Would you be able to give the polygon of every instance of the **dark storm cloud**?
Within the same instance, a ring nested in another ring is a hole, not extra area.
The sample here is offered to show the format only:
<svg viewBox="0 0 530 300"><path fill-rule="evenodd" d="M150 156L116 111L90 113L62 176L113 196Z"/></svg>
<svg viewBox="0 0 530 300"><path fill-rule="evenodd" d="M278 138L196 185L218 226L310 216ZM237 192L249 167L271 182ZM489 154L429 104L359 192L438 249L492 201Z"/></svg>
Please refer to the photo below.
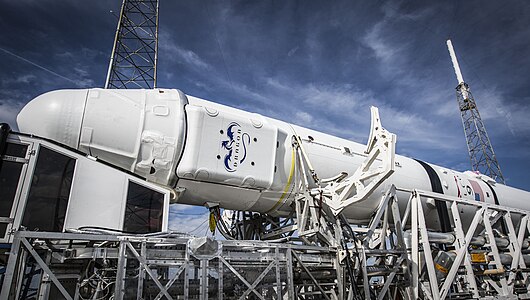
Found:
<svg viewBox="0 0 530 300"><path fill-rule="evenodd" d="M509 184L530 189L530 184L522 175L530 165L530 137L528 72L530 67L530 4L522 1L333 1L160 1L160 42L158 86L180 89L189 94L259 113L362 142L366 140L369 128L369 105L379 106L384 126L398 134L398 152L464 171L469 165L454 89L457 84L445 44L447 37L452 38L466 80L471 87ZM120 1L20 1L1 1L0 24L3 31L0 47L69 79L61 78L0 50L0 119L12 122L17 111L31 98L45 91L61 88L101 87L104 83L117 20L109 11L119 11Z"/></svg>

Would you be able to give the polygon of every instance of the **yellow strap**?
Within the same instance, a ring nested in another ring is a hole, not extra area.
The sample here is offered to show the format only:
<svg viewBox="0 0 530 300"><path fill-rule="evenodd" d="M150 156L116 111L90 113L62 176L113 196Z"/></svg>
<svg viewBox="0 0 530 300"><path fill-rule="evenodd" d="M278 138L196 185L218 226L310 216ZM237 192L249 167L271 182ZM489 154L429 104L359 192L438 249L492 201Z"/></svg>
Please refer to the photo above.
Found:
<svg viewBox="0 0 530 300"><path fill-rule="evenodd" d="M213 211L211 211L209 217L209 228L212 233L214 233L216 228L216 221L215 216Z"/></svg>
<svg viewBox="0 0 530 300"><path fill-rule="evenodd" d="M437 269L443 273L447 274L448 273L448 269L444 268L444 267L436 263L435 264L435 268Z"/></svg>
<svg viewBox="0 0 530 300"><path fill-rule="evenodd" d="M284 189L283 193L279 199L271 209L266 212L270 212L278 207L282 202L288 193L291 185L292 180L294 176L295 166L295 150L293 146L292 149L292 157L290 171L287 183Z"/></svg>

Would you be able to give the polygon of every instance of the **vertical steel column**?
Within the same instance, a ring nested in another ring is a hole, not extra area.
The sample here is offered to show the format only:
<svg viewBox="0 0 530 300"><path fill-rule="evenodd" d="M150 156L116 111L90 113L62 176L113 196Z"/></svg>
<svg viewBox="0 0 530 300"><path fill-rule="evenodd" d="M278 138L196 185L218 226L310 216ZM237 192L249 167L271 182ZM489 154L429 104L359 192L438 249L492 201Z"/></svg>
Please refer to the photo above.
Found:
<svg viewBox="0 0 530 300"><path fill-rule="evenodd" d="M418 212L417 208L419 200L416 192L413 192L410 199L411 207L411 231L412 237L411 248L411 265L412 273L411 271L412 281L412 287L413 295L414 299L419 299L419 280L418 282L419 274L419 268L420 264L419 249L418 250L419 244L418 221Z"/></svg>
<svg viewBox="0 0 530 300"><path fill-rule="evenodd" d="M115 290L114 299L118 300L122 300L123 299L125 275L126 271L126 241L121 240L119 243L118 260L118 264L116 273L116 277Z"/></svg>
<svg viewBox="0 0 530 300"><path fill-rule="evenodd" d="M277 299L281 299L282 297L282 289L280 265L279 252L279 247L275 247L275 258L276 269L275 267L276 275L276 289Z"/></svg>
<svg viewBox="0 0 530 300"><path fill-rule="evenodd" d="M221 263L219 263L218 268L219 275L218 284L218 298L219 300L223 300L224 295L223 288L223 264Z"/></svg>
<svg viewBox="0 0 530 300"><path fill-rule="evenodd" d="M293 268L292 250L291 248L287 248L286 257L287 278L288 298L289 299L295 299L294 282L294 276L292 266Z"/></svg>
<svg viewBox="0 0 530 300"><path fill-rule="evenodd" d="M188 300L187 299L189 298L189 283L190 277L189 279L190 266L191 262L190 261L190 255L188 250L188 244L186 244L185 258L184 281L184 299Z"/></svg>
<svg viewBox="0 0 530 300"><path fill-rule="evenodd" d="M446 276L445 280L442 286L439 290L439 298L444 300L448 293L459 268L461 264L464 259L468 259L468 248L475 231L478 225L483 219L483 214L484 208L481 208L475 215L468 229L468 231L463 241L458 238L455 244L457 251L455 259L449 271ZM474 279L471 278L469 283L472 284ZM473 271L471 269L471 275L473 275ZM469 269L471 266L469 263Z"/></svg>
<svg viewBox="0 0 530 300"><path fill-rule="evenodd" d="M7 266L4 277L4 280L2 284L2 289L0 295L0 299L9 299L14 297L14 295L18 289L13 289L13 281L16 280L14 275L17 269L17 267L22 269L24 268L20 265L24 262L20 258L20 253L22 249L20 243L20 238L17 233L11 247L10 253Z"/></svg>
<svg viewBox="0 0 530 300"><path fill-rule="evenodd" d="M518 244L520 248L519 249L523 248L522 247L523 242L525 238L528 222L529 215L524 215L521 219L519 223L517 238ZM523 268L527 268L527 267L522 256L521 250L520 253L519 262L520 260L519 265ZM528 278L528 274L527 273L523 273L523 278L525 282L526 282Z"/></svg>
<svg viewBox="0 0 530 300"><path fill-rule="evenodd" d="M516 235L515 229L512 221L510 212L506 212L504 215L504 220L506 224L507 230L507 234L509 238L510 243L509 248L509 253L512 257L512 261L510 269L511 271L508 278L508 282L512 282L515 278L516 274L516 269L520 267L522 268L526 268L526 265L524 265L524 259L521 252L521 246ZM513 294L514 285L510 284L508 288L509 293Z"/></svg>
<svg viewBox="0 0 530 300"><path fill-rule="evenodd" d="M420 197L418 197L417 204L418 226L419 232L420 232L423 249L425 262L427 267L430 285L431 292L434 299L440 299L437 279L435 273L434 265L431 248L429 242L427 228L425 222L425 217Z"/></svg>
<svg viewBox="0 0 530 300"><path fill-rule="evenodd" d="M143 298L143 291L145 275L145 268L139 268L138 280L137 287L137 300L142 300ZM141 256L147 258L147 254L146 243L147 242L143 241L141 243Z"/></svg>
<svg viewBox="0 0 530 300"><path fill-rule="evenodd" d="M218 260L218 277L219 275L218 282L218 298L219 300L223 300L223 285L224 279L223 281L224 272L224 268L223 264L219 258ZM219 256L222 256L223 254L223 248L221 243L219 246L220 247Z"/></svg>
<svg viewBox="0 0 530 300"><path fill-rule="evenodd" d="M203 300L207 300L208 298L208 260L206 259L201 259L200 262L200 292L199 299Z"/></svg>
<svg viewBox="0 0 530 300"><path fill-rule="evenodd" d="M336 272L337 281L338 299L344 299L345 291L345 287L344 272L343 268L340 263L339 252L338 250L336 256L334 260L334 265ZM349 255L349 252L347 252L347 255ZM354 284L356 283L351 283Z"/></svg>
<svg viewBox="0 0 530 300"><path fill-rule="evenodd" d="M49 296L52 285L52 281L50 277L50 275L45 272L44 272L41 279L40 283L38 299L49 299ZM46 265L50 265L51 259L51 253L47 253L45 257L45 261Z"/></svg>
<svg viewBox="0 0 530 300"><path fill-rule="evenodd" d="M504 271L504 267L501 262L500 255L496 244L495 237L492 226L490 222L492 216L492 212L490 209L486 209L484 213L484 217L483 219L486 232L488 238L488 242L491 249L491 253L494 258L494 263L498 271ZM501 285L500 289L501 291L500 296L508 296L508 284L506 279L503 275L499 277L499 282Z"/></svg>
<svg viewBox="0 0 530 300"><path fill-rule="evenodd" d="M453 216L455 237L456 237L455 247L457 251L464 247L466 250L469 245L465 237L462 225L458 205L456 201L451 204L451 212ZM465 250L464 264L466 271L466 278L474 297L479 298L478 289L468 251ZM473 235L476 228L473 224L468 229L468 236L469 234ZM475 216L475 218L480 218L481 210L479 210ZM449 273L445 280L451 279ZM477 221L477 223L481 221Z"/></svg>
<svg viewBox="0 0 530 300"><path fill-rule="evenodd" d="M20 248L21 252L17 255L19 255L19 260L18 262L19 264L16 270L17 273L14 278L15 278L16 282L15 283L15 291L13 297L17 299L20 297L20 293L23 281L23 277L25 272L26 264L29 254L27 250L21 244ZM22 239L21 242L22 244Z"/></svg>

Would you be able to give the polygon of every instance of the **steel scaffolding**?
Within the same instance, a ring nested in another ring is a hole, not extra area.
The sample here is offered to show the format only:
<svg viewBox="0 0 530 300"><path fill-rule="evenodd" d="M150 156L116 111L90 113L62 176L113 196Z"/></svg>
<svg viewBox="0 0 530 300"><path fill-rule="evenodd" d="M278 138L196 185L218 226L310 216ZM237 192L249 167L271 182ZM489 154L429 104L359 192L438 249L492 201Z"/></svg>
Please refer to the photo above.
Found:
<svg viewBox="0 0 530 300"><path fill-rule="evenodd" d="M310 246L250 241L218 241L205 237L192 239L170 235L149 237L121 235L32 232L17 232L12 248L2 292L2 299L32 299L32 294L39 294L39 299L203 299L343 299L341 289L343 283L340 279L341 269L334 249Z"/></svg>
<svg viewBox="0 0 530 300"><path fill-rule="evenodd" d="M121 9L108 71L105 88L121 89L136 88L156 88L157 61L158 35L158 17L159 5L158 0L124 0Z"/></svg>
<svg viewBox="0 0 530 300"><path fill-rule="evenodd" d="M1 299L153 299L442 299L529 299L529 270L527 266L530 261L528 236L530 212L477 201L471 202L455 197L419 190L406 190L392 186L382 198L379 208L367 226L354 226L356 241L349 241L347 248L245 240L216 240L206 237L195 238L173 233L161 233L147 236L90 232L80 233L62 233L18 231L13 241L0 295ZM429 208L428 199L443 201L449 206L453 233L430 232L424 211ZM441 243L453 250L446 251L440 248ZM505 234L499 231L501 223L506 227ZM471 219L461 218L471 212ZM408 201L398 201L403 197L408 197ZM449 259L440 259L445 254Z"/></svg>

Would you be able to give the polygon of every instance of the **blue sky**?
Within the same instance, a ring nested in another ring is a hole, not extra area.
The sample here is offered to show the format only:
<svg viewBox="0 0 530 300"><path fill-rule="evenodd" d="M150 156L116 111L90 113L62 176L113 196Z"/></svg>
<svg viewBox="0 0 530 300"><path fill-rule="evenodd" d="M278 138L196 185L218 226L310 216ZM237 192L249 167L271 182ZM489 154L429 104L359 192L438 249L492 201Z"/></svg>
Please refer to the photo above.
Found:
<svg viewBox="0 0 530 300"><path fill-rule="evenodd" d="M177 88L188 94L280 119L364 143L369 133L369 105L379 106L384 127L398 135L397 153L463 171L471 168L455 95L456 80L445 44L447 37L452 39L466 81L471 87L508 185L530 190L527 173L530 168L530 88L528 84L530 71L530 1L180 1L160 0L159 87ZM46 91L64 88L103 87L117 21L111 11L119 11L121 1L0 0L0 122L9 122L13 127L16 114L27 101ZM185 209L176 209L175 213L182 214Z"/></svg>

